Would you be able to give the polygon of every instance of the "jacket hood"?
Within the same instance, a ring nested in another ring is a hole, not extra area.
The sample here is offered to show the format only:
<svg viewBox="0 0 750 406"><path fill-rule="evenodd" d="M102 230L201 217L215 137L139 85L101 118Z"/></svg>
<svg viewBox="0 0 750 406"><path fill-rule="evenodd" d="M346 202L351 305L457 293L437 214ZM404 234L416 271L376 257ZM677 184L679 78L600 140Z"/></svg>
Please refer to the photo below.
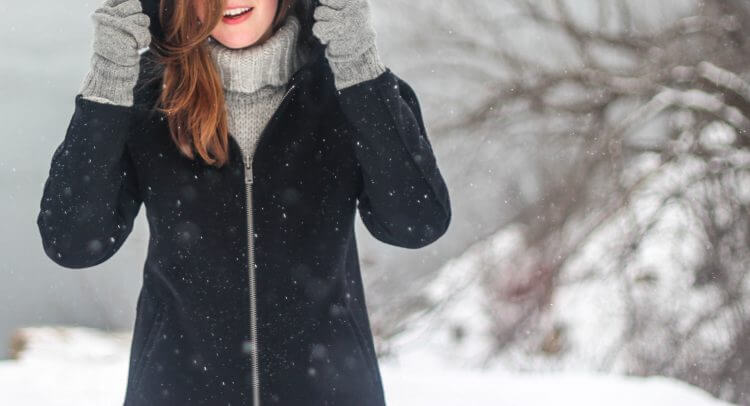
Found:
<svg viewBox="0 0 750 406"><path fill-rule="evenodd" d="M314 22L313 12L319 4L319 0L296 0L293 7L293 11L298 17L302 25L300 36L300 41L308 46L314 51L321 51L324 46L312 33L312 26ZM164 31L158 16L159 12L160 0L140 0L142 7L144 13L149 16L150 20L149 30L154 38L160 39L164 39ZM185 0L165 0L165 8L167 8L176 1L187 1Z"/></svg>
<svg viewBox="0 0 750 406"><path fill-rule="evenodd" d="M163 39L163 32L158 16L159 0L141 0L141 3L143 11L150 19L150 24L149 29L151 32L152 37Z"/></svg>

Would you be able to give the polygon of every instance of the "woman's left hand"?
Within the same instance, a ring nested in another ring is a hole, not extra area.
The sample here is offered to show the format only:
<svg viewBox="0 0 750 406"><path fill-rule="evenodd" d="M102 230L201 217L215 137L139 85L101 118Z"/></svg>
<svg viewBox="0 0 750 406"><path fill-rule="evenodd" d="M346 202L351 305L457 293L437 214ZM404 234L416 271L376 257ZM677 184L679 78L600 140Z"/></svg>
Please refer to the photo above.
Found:
<svg viewBox="0 0 750 406"><path fill-rule="evenodd" d="M325 55L330 62L337 80L337 88L348 86L377 76L386 69L379 59L376 47L376 34L371 21L370 5L369 0L319 0L320 4L314 11L313 16L315 20L312 29L314 35L326 46Z"/></svg>
<svg viewBox="0 0 750 406"><path fill-rule="evenodd" d="M375 33L370 20L370 6L368 0L319 0L320 4L314 11L313 16L315 20L312 29L314 33L326 47L326 55L338 60L351 59L361 54L375 42Z"/></svg>

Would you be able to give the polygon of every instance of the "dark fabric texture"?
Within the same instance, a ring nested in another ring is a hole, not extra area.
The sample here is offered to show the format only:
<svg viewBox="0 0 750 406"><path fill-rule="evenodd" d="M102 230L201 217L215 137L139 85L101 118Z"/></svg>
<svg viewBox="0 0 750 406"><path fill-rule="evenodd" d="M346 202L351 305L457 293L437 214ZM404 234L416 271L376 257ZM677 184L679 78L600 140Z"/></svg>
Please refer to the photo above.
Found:
<svg viewBox="0 0 750 406"><path fill-rule="evenodd" d="M379 241L413 250L431 244L447 231L451 218L449 195L431 147L414 90L389 69L377 78L337 91L322 48L317 48L315 56L293 75L286 88L291 90L274 114L258 141L253 162L253 211L258 317L258 341L261 405L385 405L384 393L367 312L354 230L357 210L367 228ZM75 109L63 140L53 155L37 221L44 251L55 263L67 268L88 268L112 258L129 235L141 206L145 207L150 236L131 349L125 405L252 405L251 360L248 352L249 328L248 248L245 176L240 146L231 138L229 163L220 169L182 156L170 138L165 117L153 107L161 85L152 53L143 54L133 107L118 106L75 97Z"/></svg>

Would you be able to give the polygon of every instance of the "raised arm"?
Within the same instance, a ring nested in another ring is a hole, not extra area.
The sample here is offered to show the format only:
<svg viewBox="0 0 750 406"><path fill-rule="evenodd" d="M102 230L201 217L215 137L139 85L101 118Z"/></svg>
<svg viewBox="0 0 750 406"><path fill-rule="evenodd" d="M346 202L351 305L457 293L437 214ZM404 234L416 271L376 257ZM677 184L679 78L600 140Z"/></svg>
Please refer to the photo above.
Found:
<svg viewBox="0 0 750 406"><path fill-rule="evenodd" d="M132 163L126 149L126 141L128 137L131 111L128 107L100 103L85 99L80 94L75 97L75 109L64 139L54 152L47 179L44 186L37 222L45 253L55 262L64 267L73 268L91 267L105 261L117 251L130 233L141 203Z"/></svg>
<svg viewBox="0 0 750 406"><path fill-rule="evenodd" d="M53 154L47 179L44 185L37 222L45 254L59 265L70 268L82 268L94 266L110 258L120 248L131 231L133 223L142 203L132 161L126 147L132 120L133 89L139 74L139 49L149 44L148 17L140 12L140 2L136 0L108 0L91 15L96 23L94 49L90 69L75 100L75 108L64 138Z"/></svg>
<svg viewBox="0 0 750 406"><path fill-rule="evenodd" d="M361 174L361 187L358 193L358 206L363 222L374 237L389 244L406 248L420 248L433 242L445 233L451 221L451 205L447 188L438 166L424 125L418 100L412 88L388 69L380 76L343 89L339 91L341 107L355 129L355 151Z"/></svg>
<svg viewBox="0 0 750 406"><path fill-rule="evenodd" d="M412 88L381 62L376 45L376 34L371 23L369 0L321 0L314 13L313 33L326 45L325 54L331 68L340 106L353 128L355 152L361 176L360 189L358 193L358 208L363 222L375 238L389 244L406 248L420 248L433 242L445 233L451 221L451 206L447 188L439 169L426 131L417 97Z"/></svg>

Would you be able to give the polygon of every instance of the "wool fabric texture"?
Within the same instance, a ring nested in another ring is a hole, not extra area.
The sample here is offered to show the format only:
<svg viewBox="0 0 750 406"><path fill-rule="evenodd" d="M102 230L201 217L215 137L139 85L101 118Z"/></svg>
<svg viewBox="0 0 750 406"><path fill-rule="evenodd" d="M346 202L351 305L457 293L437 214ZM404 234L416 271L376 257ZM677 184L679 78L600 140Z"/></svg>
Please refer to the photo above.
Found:
<svg viewBox="0 0 750 406"><path fill-rule="evenodd" d="M372 23L371 12L371 6L369 0L320 0L320 4L314 11L313 16L316 21L312 28L313 34L319 39L321 43L326 45L325 54L334 75L334 83L337 90L352 86L364 81L376 78L385 72L386 68L380 58L376 43L377 35Z"/></svg>
<svg viewBox="0 0 750 406"><path fill-rule="evenodd" d="M297 45L301 24L295 15L289 15L275 33L263 43L239 49L228 48L211 37L207 41L211 55L220 73L225 95L225 102L227 109L227 119L230 134L236 138L245 155L252 155L261 133L281 102L286 91L286 83L305 61Z"/></svg>
<svg viewBox="0 0 750 406"><path fill-rule="evenodd" d="M139 63L140 59L139 50L150 46L151 37L149 29L150 17L143 13L141 2L137 0L107 0L90 15L94 23L93 53L89 70L81 85L79 92L84 98L102 103L129 106L133 105L133 88L137 82L140 70Z"/></svg>

